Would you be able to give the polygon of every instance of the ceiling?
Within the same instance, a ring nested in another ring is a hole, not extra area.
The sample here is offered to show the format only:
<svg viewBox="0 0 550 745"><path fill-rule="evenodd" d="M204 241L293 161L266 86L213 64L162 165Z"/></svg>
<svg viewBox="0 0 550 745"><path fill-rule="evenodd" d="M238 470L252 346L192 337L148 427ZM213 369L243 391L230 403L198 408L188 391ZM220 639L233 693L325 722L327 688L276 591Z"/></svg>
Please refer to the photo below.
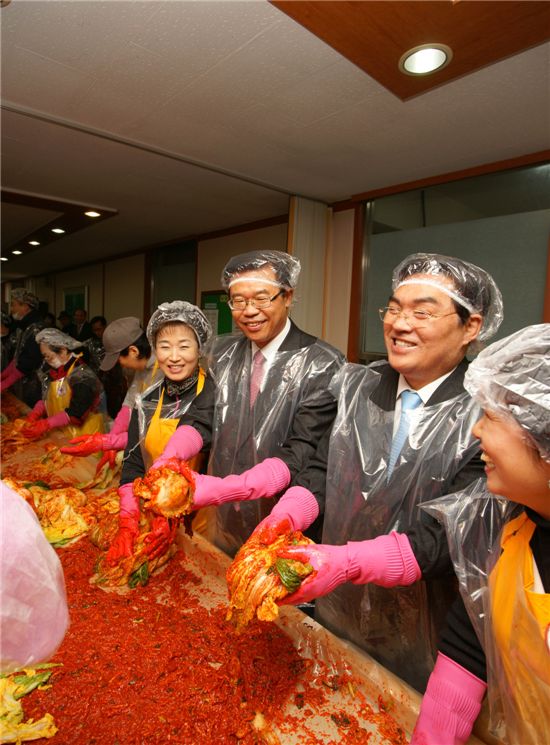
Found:
<svg viewBox="0 0 550 745"><path fill-rule="evenodd" d="M292 193L331 204L371 190L546 150L550 147L550 43L534 42L517 19L512 23L498 6L534 6L533 15L540 32L541 17L534 11L550 3L494 2L493 27L464 24L462 47L484 35L493 47L495 38L516 29L519 47L532 47L490 64L475 57L469 66L486 65L412 96L397 94L344 56L346 48L337 51L272 4L259 0L245 1L163 0L137 1L13 0L0 10L2 52L2 188L12 193L2 210L3 279L40 274L284 214ZM54 241L14 257L10 250L72 209L74 205L109 209L110 219L86 222ZM454 6L458 3L354 3L367 19L370 6L384 5L387 36L403 35L403 13L419 7ZM315 13L340 3L299 3ZM365 33L365 46L374 46L374 31ZM488 5L460 0L459 6Z"/></svg>

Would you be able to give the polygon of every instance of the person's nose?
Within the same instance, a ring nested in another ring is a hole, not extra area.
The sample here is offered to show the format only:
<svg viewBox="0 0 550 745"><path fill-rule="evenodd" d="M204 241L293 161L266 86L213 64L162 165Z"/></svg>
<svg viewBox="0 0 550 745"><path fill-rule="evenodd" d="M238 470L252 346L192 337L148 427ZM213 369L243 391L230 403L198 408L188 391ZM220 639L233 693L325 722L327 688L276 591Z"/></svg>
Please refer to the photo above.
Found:
<svg viewBox="0 0 550 745"><path fill-rule="evenodd" d="M401 311L395 320L393 324L394 330L399 330L410 331L412 327L409 316L405 312Z"/></svg>
<svg viewBox="0 0 550 745"><path fill-rule="evenodd" d="M257 314L259 312L257 308L250 302L248 302L244 310L243 311L243 315L249 316L253 316Z"/></svg>

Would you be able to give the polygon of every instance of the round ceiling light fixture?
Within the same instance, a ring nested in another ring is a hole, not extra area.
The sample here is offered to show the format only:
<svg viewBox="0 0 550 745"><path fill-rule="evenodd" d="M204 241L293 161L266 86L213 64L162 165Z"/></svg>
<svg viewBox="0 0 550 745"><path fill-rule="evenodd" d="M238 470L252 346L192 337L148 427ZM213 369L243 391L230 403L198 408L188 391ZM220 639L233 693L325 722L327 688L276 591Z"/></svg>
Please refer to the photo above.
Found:
<svg viewBox="0 0 550 745"><path fill-rule="evenodd" d="M399 61L399 69L404 73L408 75L415 76L427 75L443 68L448 65L453 56L452 50L447 45L436 43L434 44L426 44L415 47L403 54Z"/></svg>

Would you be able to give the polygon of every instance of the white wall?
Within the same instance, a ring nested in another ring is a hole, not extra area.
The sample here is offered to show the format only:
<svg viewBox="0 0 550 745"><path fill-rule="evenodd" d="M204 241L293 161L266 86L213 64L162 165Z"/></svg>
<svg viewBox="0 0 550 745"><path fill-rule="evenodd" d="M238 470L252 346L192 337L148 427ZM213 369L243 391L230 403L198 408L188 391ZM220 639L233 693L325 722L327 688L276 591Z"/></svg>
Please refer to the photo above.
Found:
<svg viewBox="0 0 550 745"><path fill-rule="evenodd" d="M199 242L197 257L198 272L197 281L197 294L196 303L200 304L201 292L221 289L220 277L224 266L232 256L249 251L265 249L272 250L286 251L288 224L282 224L206 240Z"/></svg>
<svg viewBox="0 0 550 745"><path fill-rule="evenodd" d="M352 272L354 225L354 209L332 213L332 223L327 250L327 273L325 285L324 324L324 339L347 355Z"/></svg>
<svg viewBox="0 0 550 745"><path fill-rule="evenodd" d="M104 315L109 322L118 318L128 316L136 316L143 322L144 302L145 254L138 254L105 263L104 302Z"/></svg>
<svg viewBox="0 0 550 745"><path fill-rule="evenodd" d="M88 316L104 315L108 322L120 317L133 315L143 320L145 280L145 254L134 255L32 280L32 288L42 301L48 301L50 309L57 315L63 308L63 288L88 285ZM353 243L354 209L332 213L328 210L328 236L325 265L323 328L321 337L345 353L347 348ZM287 251L288 223L277 225L201 241L198 245L197 260L197 291L196 302L200 303L201 291L221 289L220 275L228 259L239 253L261 249ZM309 303L307 294L300 293L300 285L297 293L302 306ZM319 289L312 295L318 298L323 294L322 281ZM305 332L315 333L316 329L304 327Z"/></svg>

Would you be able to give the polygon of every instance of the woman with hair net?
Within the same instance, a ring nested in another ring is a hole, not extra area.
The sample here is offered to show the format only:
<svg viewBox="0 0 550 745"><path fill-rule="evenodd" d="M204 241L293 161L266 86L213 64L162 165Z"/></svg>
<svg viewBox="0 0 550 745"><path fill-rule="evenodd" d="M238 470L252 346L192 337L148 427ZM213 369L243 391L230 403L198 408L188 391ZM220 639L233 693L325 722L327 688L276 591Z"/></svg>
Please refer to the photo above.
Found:
<svg viewBox="0 0 550 745"><path fill-rule="evenodd" d="M104 452L96 468L98 473L107 461L111 468L115 467L116 453L126 448L131 414L137 397L152 385L163 378L146 334L142 329L139 319L135 317L123 317L108 324L102 334L103 359L100 364L100 374L105 375L109 383L116 381L117 363L124 371L134 376L109 432L105 434L97 434L77 437L72 439L68 446L61 448L62 452L77 456L86 456L98 452Z"/></svg>
<svg viewBox="0 0 550 745"><path fill-rule="evenodd" d="M118 531L107 553L106 560L113 567L121 560L132 555L137 537L140 533L140 502L133 492L133 481L143 476L152 463L163 451L170 437L177 428L179 420L205 386L206 374L199 364L200 357L211 334L210 323L199 308L185 301L162 303L153 314L147 327L147 338L155 354L162 377L137 398L132 412L119 489L120 507ZM152 516L150 522L147 518L141 522L149 534L145 539L147 546L146 552L150 560L166 553L174 539L177 523L160 516Z"/></svg>
<svg viewBox="0 0 550 745"><path fill-rule="evenodd" d="M329 345L299 329L288 317L300 269L299 261L288 254L277 251L255 251L231 257L222 274L222 285L227 290L233 318L241 333L216 337L209 354L209 368L215 385L194 401L160 459L154 463L156 468L173 456L186 460L200 451L210 450L209 475L196 475L194 501L196 507L216 506L215 518L208 524L208 536L219 548L233 555L275 503L276 498L311 458L321 437L331 426L336 410L334 398L328 389L330 381L343 362L342 355Z"/></svg>
<svg viewBox="0 0 550 745"><path fill-rule="evenodd" d="M27 423L22 430L22 434L29 439L38 439L53 429L61 429L68 437L104 431L104 416L100 410L102 387L98 378L83 360L82 353L76 353L82 344L58 329L48 328L39 332L35 338L45 362L43 381L43 396L26 417Z"/></svg>
<svg viewBox="0 0 550 745"><path fill-rule="evenodd" d="M480 441L486 477L459 494L437 500L425 507L444 521L461 592L448 617L435 667L429 680L411 745L459 745L467 740L487 689L492 729L501 741L512 744L539 745L550 742L550 324L530 326L490 346L469 366L464 385L484 411L472 432Z"/></svg>
<svg viewBox="0 0 550 745"><path fill-rule="evenodd" d="M306 529L319 512L325 511L321 544L287 551L289 558L302 558L317 570L285 602L300 604L318 598L314 616L332 631L354 642L385 666L419 690L423 690L434 662L438 633L456 593L443 527L431 516L421 513L417 506L436 497L460 489L482 475L479 446L470 431L480 412L463 386L468 348L479 339L487 339L497 330L502 318L502 297L492 278L483 269L459 259L435 254L415 254L406 258L394 271L388 305L380 310L388 359L365 366L348 364L335 376L331 388L339 405L332 431L324 437L314 457L256 531L269 542L275 532Z"/></svg>
<svg viewBox="0 0 550 745"><path fill-rule="evenodd" d="M0 386L0 392L11 389L15 396L31 407L41 398L41 384L38 372L42 364L42 357L35 337L39 330L45 326L39 309L39 299L35 294L24 288L16 288L11 291L10 312L15 323L13 360L1 371Z"/></svg>

